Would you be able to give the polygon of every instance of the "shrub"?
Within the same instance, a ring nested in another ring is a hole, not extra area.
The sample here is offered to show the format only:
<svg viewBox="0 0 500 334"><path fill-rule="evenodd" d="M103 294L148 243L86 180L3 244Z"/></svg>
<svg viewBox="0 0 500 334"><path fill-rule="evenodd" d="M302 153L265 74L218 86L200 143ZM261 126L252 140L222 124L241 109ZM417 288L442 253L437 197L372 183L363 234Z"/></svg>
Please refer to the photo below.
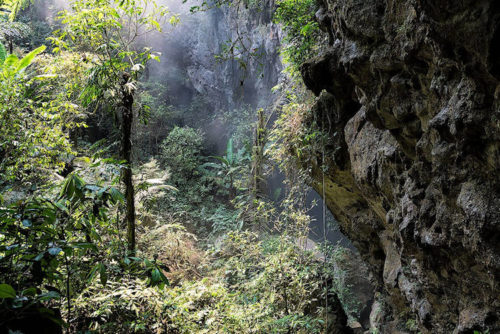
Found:
<svg viewBox="0 0 500 334"><path fill-rule="evenodd" d="M74 302L80 324L79 329L92 329L104 333L121 332L154 333L319 333L324 330L325 302L326 291L323 282L332 279L331 273L323 263L317 260L312 252L303 251L293 239L285 236L260 238L253 232L231 232L222 240L220 248L212 251L211 257L216 260L206 267L205 278L181 281L179 286L165 288L151 287L144 281L125 276L119 280L110 279L105 287L94 281ZM142 240L147 244L159 242L168 228L158 230L159 235ZM332 308L331 300L327 305Z"/></svg>
<svg viewBox="0 0 500 334"><path fill-rule="evenodd" d="M206 258L204 252L200 250L196 247L197 238L193 234L189 233L183 225L174 223L170 223L146 230L139 241L139 248L143 254L148 258L153 258L157 259L168 267L169 271L167 276L173 286L182 280L195 279L200 277L199 268L204 262Z"/></svg>
<svg viewBox="0 0 500 334"><path fill-rule="evenodd" d="M198 130L187 127L174 127L162 144L160 160L164 166L169 167L172 175L172 180L175 184L180 185L186 184L189 180L196 176L201 162L201 154L203 139L203 134Z"/></svg>
<svg viewBox="0 0 500 334"><path fill-rule="evenodd" d="M90 285L73 301L75 309L75 316L78 320L75 329L88 333L95 330L100 333L164 333L165 319L163 304L163 291L155 287L149 287L145 280L128 278L126 277L120 280L111 280L107 282L106 286L102 286L97 280L92 281Z"/></svg>
<svg viewBox="0 0 500 334"><path fill-rule="evenodd" d="M277 0L277 9L274 16L274 21L284 26L285 34L281 50L284 64L287 65L286 71L293 75L298 74L299 66L305 61L317 55L322 44L323 35L313 15L317 10L317 1L313 0Z"/></svg>
<svg viewBox="0 0 500 334"><path fill-rule="evenodd" d="M101 281L106 274L103 262L100 261L112 246L110 241L104 246L101 237L108 232L114 236L116 232L112 230L112 222L108 217L108 211L124 198L115 188L103 187L93 184L87 184L75 174L70 174L63 184L59 196L55 198L29 198L6 207L0 206L0 279L1 285L0 322L1 326L14 319L25 319L32 311L37 310L44 317L61 323L60 316L55 312L63 306L64 297L67 302L66 313L71 314L70 300L73 293L80 291L85 277L89 275L96 263L100 266ZM47 307L53 307L54 311L46 312ZM11 330L19 326L13 322Z"/></svg>

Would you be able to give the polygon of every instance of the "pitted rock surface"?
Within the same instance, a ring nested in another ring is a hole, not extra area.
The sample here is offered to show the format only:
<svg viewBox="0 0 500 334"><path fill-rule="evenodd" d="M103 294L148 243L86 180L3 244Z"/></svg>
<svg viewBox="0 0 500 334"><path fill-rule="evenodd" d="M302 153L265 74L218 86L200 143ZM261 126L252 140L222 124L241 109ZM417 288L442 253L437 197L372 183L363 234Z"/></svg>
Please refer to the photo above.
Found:
<svg viewBox="0 0 500 334"><path fill-rule="evenodd" d="M323 29L331 37L328 51L304 64L301 69L304 82L319 98L312 111L319 120L329 116L323 127L328 130L331 139L327 146L327 173L325 183L319 166L312 170L315 188L321 193L325 184L326 203L369 266L376 280L382 304L388 305L385 314L372 310L384 333L404 331L399 324L405 319L416 319L421 333L472 333L476 330L500 334L500 105L500 2L494 0L462 1L443 0L431 1L410 0L372 1L350 0L322 0L321 8L316 15Z"/></svg>

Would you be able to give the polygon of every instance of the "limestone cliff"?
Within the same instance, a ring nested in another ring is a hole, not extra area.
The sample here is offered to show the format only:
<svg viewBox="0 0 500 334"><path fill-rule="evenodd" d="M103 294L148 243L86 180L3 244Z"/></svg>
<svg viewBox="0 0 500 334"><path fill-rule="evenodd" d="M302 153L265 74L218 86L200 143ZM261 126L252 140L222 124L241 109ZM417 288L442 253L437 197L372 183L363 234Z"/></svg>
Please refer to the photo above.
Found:
<svg viewBox="0 0 500 334"><path fill-rule="evenodd" d="M493 333L500 333L500 172L500 80L500 2L493 0L389 0L323 0L316 17L330 37L330 46L325 54L304 64L301 69L304 82L318 97L313 112L330 134L325 163L328 167L324 183L320 168L313 168L316 189L322 194L324 184L328 206L340 223L342 231L351 239L373 271L381 298L375 305L385 305L380 327L382 333L398 332L402 318L416 321L421 333L471 333L475 330Z"/></svg>
<svg viewBox="0 0 500 334"><path fill-rule="evenodd" d="M208 11L205 15L194 16L198 19L198 26L189 33L182 36L186 43L185 51L189 62L186 68L189 80L198 93L211 98L215 103L219 102L218 108L234 108L243 103L257 107L267 107L275 98L271 92L271 88L277 84L281 69L281 63L279 55L280 29L271 19L272 4L267 1L261 7L254 9L246 8L242 5L226 6Z"/></svg>
<svg viewBox="0 0 500 334"><path fill-rule="evenodd" d="M239 5L217 7L193 12L189 11L195 2L183 4L172 3L171 11L179 14L180 20L172 34L163 35L156 43L163 55L164 62L155 66L151 74L160 81L165 81L170 91L173 104L188 104L196 96L206 97L211 107L216 110L225 110L237 108L243 104L247 104L253 107L265 107L275 98L271 92L271 88L276 85L282 68L279 54L280 28L271 21L272 2L266 0L262 5L254 9Z"/></svg>

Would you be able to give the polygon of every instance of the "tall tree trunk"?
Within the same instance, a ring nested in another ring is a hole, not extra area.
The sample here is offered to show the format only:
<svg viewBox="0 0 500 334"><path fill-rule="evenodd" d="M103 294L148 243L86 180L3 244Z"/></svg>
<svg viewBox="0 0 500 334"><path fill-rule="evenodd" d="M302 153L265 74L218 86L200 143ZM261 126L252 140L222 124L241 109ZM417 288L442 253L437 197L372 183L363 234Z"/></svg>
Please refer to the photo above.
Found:
<svg viewBox="0 0 500 334"><path fill-rule="evenodd" d="M254 141L252 161L252 189L254 198L258 198L262 196L266 191L266 187L263 168L264 160L264 152L265 146L267 142L267 134L266 121L265 114L263 109L259 109L257 113L258 113L258 121Z"/></svg>
<svg viewBox="0 0 500 334"><path fill-rule="evenodd" d="M263 109L258 109L258 118L257 127L255 133L254 143L252 155L252 173L251 196L251 200L252 206L251 210L253 213L253 228L258 231L261 231L263 222L255 207L255 200L262 198L266 191L266 187L263 168L264 162L264 150L267 140L266 118ZM267 224L266 220L263 224Z"/></svg>
<svg viewBox="0 0 500 334"><path fill-rule="evenodd" d="M127 238L129 255L134 255L136 243L135 240L135 206L134 189L132 175L132 158L131 160L132 148L131 135L133 120L133 100L134 102L133 92L125 86L129 81L130 77L126 72L123 76L122 89L122 100L123 104L122 109L122 158L126 161L126 165L123 170L122 177L125 187L126 209L125 221L127 226Z"/></svg>

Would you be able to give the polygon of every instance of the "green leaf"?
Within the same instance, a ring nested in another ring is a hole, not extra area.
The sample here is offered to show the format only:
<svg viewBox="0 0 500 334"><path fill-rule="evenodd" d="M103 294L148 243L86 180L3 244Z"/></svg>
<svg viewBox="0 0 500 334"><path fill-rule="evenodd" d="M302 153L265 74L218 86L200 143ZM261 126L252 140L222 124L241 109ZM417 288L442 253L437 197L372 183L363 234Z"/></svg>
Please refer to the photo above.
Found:
<svg viewBox="0 0 500 334"><path fill-rule="evenodd" d="M151 285L156 286L154 285L158 285L165 284L170 285L170 284L168 279L159 268L154 268L151 272Z"/></svg>
<svg viewBox="0 0 500 334"><path fill-rule="evenodd" d="M50 224L52 224L55 222L56 218L56 212L55 208L51 207L48 207L43 210L42 215L47 219L46 222Z"/></svg>
<svg viewBox="0 0 500 334"><path fill-rule="evenodd" d="M6 284L0 284L0 298L14 298L16 297L16 293L14 289L10 285Z"/></svg>
<svg viewBox="0 0 500 334"><path fill-rule="evenodd" d="M62 201L57 201L59 202L55 202L55 206L62 211L66 213L68 213L69 212L67 207L64 205Z"/></svg>
<svg viewBox="0 0 500 334"><path fill-rule="evenodd" d="M113 187L112 186L109 190L111 197L115 203L118 202L123 202L125 199L124 195L117 189Z"/></svg>
<svg viewBox="0 0 500 334"><path fill-rule="evenodd" d="M152 282L155 283L160 281L161 280L160 271L156 268L154 269L153 269L151 274L152 276Z"/></svg>
<svg viewBox="0 0 500 334"><path fill-rule="evenodd" d="M96 185L88 184L86 186L85 184L85 189L93 193L95 193L99 192L102 188L102 187Z"/></svg>
<svg viewBox="0 0 500 334"><path fill-rule="evenodd" d="M118 19L120 19L120 16L117 11L113 8L111 8L110 12L112 16L113 16Z"/></svg>
<svg viewBox="0 0 500 334"><path fill-rule="evenodd" d="M34 258L34 261L40 261L43 257L45 253L46 252L43 252L39 254Z"/></svg>
<svg viewBox="0 0 500 334"><path fill-rule="evenodd" d="M92 281L94 278L96 274L100 267L100 264L98 264L94 266L90 272L88 276L88 283L92 282Z"/></svg>
<svg viewBox="0 0 500 334"><path fill-rule="evenodd" d="M58 292L54 291L48 291L50 292L44 293L39 295L38 298L41 301L47 301L52 299L56 299L60 298L60 294Z"/></svg>
<svg viewBox="0 0 500 334"><path fill-rule="evenodd" d="M18 63L19 59L16 55L12 54L11 54L5 59L4 63L4 67L9 67L13 66Z"/></svg>
<svg viewBox="0 0 500 334"><path fill-rule="evenodd" d="M161 31L161 27L159 23L155 20L151 19L153 20L150 20L151 25L154 26L157 31Z"/></svg>
<svg viewBox="0 0 500 334"><path fill-rule="evenodd" d="M230 163L226 158L218 156L210 156L210 158L213 158L218 160L225 165L228 166L230 165Z"/></svg>
<svg viewBox="0 0 500 334"><path fill-rule="evenodd" d="M231 164L232 164L234 160L233 149L233 139L231 138L228 140L226 152L227 159L230 165Z"/></svg>
<svg viewBox="0 0 500 334"><path fill-rule="evenodd" d="M162 282L168 284L166 285L170 285L170 283L168 279L163 273L161 270L158 270L161 278Z"/></svg>
<svg viewBox="0 0 500 334"><path fill-rule="evenodd" d="M70 198L73 196L75 189L73 178L70 176L66 178L61 189L60 194L60 198Z"/></svg>
<svg viewBox="0 0 500 334"><path fill-rule="evenodd" d="M33 61L35 57L46 49L46 46L42 45L42 46L32 51L27 55L20 60L15 71L18 72L24 69L30 65Z"/></svg>
<svg viewBox="0 0 500 334"><path fill-rule="evenodd" d="M25 289L22 291L22 295L25 296L33 296L31 297L35 296L37 291L35 287L32 287Z"/></svg>
<svg viewBox="0 0 500 334"><path fill-rule="evenodd" d="M0 64L1 66L4 62L7 56L7 52L3 44L0 41Z"/></svg>
<svg viewBox="0 0 500 334"><path fill-rule="evenodd" d="M24 303L27 299L26 297L23 297L19 298L14 298L11 305L12 305L12 308L17 309L22 307Z"/></svg>
<svg viewBox="0 0 500 334"><path fill-rule="evenodd" d="M100 280L103 285L106 285L108 279L108 275L107 274L105 265L102 263L100 263L99 266L99 270Z"/></svg>
<svg viewBox="0 0 500 334"><path fill-rule="evenodd" d="M62 251L63 250L59 247L52 247L48 249L49 254L53 255L54 256L55 256L61 253Z"/></svg>
<svg viewBox="0 0 500 334"><path fill-rule="evenodd" d="M97 251L98 250L96 245L92 243L82 242L74 242L76 243L71 243L70 246L74 248L83 249L91 249L95 251Z"/></svg>

